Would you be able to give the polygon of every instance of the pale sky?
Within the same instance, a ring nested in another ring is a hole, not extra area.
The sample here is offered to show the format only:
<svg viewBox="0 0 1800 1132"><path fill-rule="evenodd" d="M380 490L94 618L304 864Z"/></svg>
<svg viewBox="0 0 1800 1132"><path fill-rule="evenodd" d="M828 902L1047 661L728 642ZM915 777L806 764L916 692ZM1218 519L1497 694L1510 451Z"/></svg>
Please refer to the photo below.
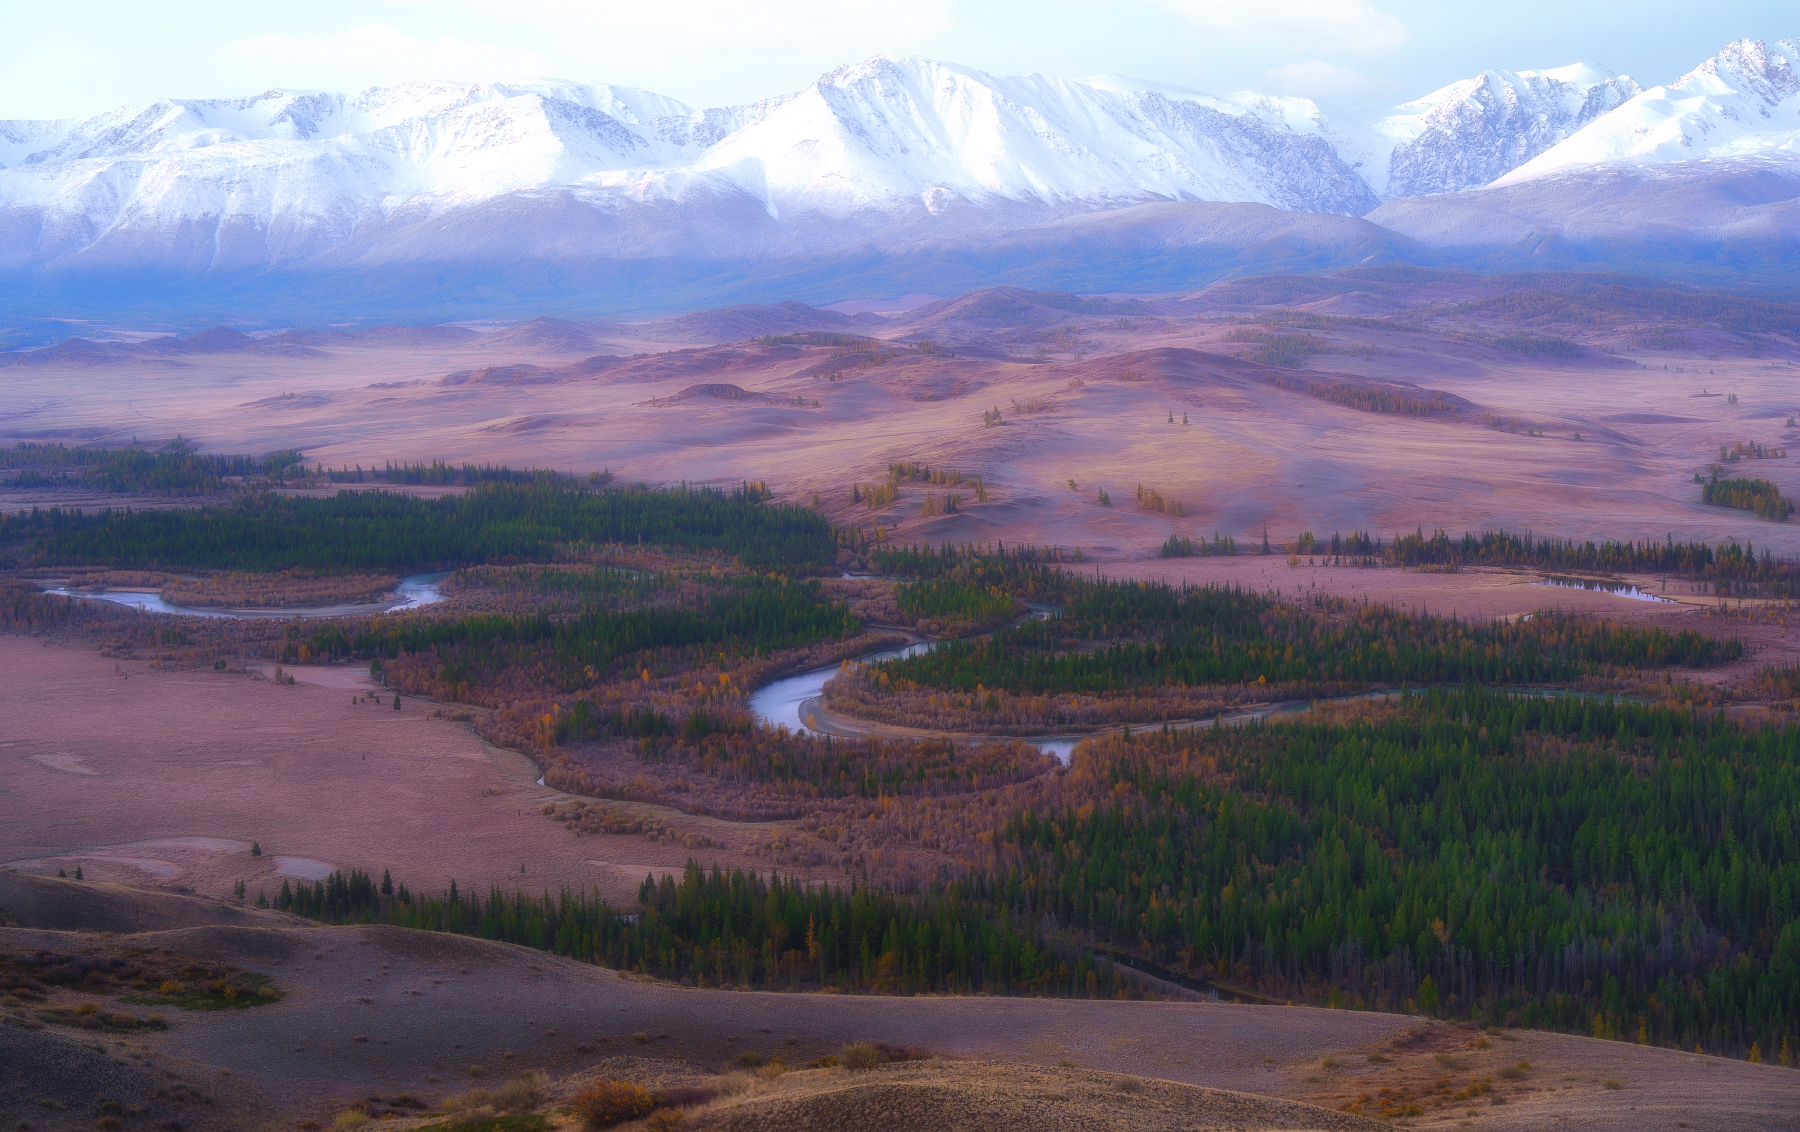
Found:
<svg viewBox="0 0 1800 1132"><path fill-rule="evenodd" d="M702 107L745 102L800 89L830 68L883 52L927 55L1002 75L1038 72L1076 78L1108 71L1215 92L1244 89L1303 95L1343 110L1402 102L1487 68L1546 68L1583 60L1631 75L1647 88L1683 74L1734 38L1800 38L1800 9L1790 2L1635 0L1629 3L1510 0L1480 4L1417 0L781 0L760 3L725 0L318 0L283 4L197 0L63 0L10 6L0 44L0 119L81 117L160 97L232 97L279 87L349 91L409 79L488 81L542 76L641 87Z"/></svg>

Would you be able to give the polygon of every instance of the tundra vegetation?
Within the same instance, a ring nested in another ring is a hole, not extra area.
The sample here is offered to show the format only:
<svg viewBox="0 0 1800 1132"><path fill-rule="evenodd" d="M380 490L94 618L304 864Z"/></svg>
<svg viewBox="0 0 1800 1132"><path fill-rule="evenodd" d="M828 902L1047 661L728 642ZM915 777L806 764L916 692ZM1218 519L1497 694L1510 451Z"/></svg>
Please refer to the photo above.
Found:
<svg viewBox="0 0 1800 1132"><path fill-rule="evenodd" d="M1687 675L1744 658L1741 640L1552 614L1510 623L1471 622L1322 597L1302 603L1236 589L1109 581L1062 568L1074 555L1026 546L898 547L833 528L814 510L772 501L767 488L650 490L547 479L485 483L439 501L368 491L314 499L264 494L184 511L27 512L0 519L0 550L16 564L121 570L346 571L452 568L451 601L406 612L325 620L199 622L44 595L13 579L0 596L0 628L82 635L113 655L202 668L258 662L366 665L412 708L426 698L540 762L549 784L592 800L560 816L573 838L626 828L606 803L651 801L730 819L791 821L757 843L771 867L646 878L635 902L613 906L592 893L420 892L357 872L282 887L276 906L330 922L377 922L486 936L694 985L886 993L988 993L1124 997L1154 993L1126 964L1246 997L1427 1014L1791 1061L1800 1035L1800 727L1728 717ZM1800 567L1748 546L1555 540L1420 532L1394 540L1303 533L1280 546L1288 555L1442 569L1505 564L1578 571L1657 570L1720 593L1795 596ZM833 711L927 731L853 738L767 726L750 710L750 691L779 675L842 663L825 696ZM1176 728L1250 702L1383 693L1278 721ZM954 638L903 660L854 662L897 639L869 610ZM1065 767L1021 736L1090 730ZM1800 685L1791 670L1768 669L1745 687L1784 700ZM896 465L889 483L957 486L953 473ZM904 582L832 578L846 565Z"/></svg>

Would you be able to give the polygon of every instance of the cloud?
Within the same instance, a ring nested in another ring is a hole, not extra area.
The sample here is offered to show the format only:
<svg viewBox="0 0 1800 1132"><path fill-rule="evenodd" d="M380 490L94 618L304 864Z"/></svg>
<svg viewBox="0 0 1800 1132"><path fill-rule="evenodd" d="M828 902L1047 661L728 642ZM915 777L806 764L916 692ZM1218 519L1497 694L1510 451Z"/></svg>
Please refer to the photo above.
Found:
<svg viewBox="0 0 1800 1132"><path fill-rule="evenodd" d="M324 75L353 78L357 82L428 78L483 80L495 77L533 75L548 70L546 57L536 51L508 48L449 37L421 40L387 24L369 24L328 35L270 34L228 42L216 50L221 61L254 68L278 78L285 74Z"/></svg>
<svg viewBox="0 0 1800 1132"><path fill-rule="evenodd" d="M1180 15L1201 31L1232 40L1279 42L1295 52L1343 53L1378 55L1397 49L1409 39L1408 31L1400 19L1374 9L1366 0L1261 0L1255 3L1232 0L1152 0L1156 5Z"/></svg>
<svg viewBox="0 0 1800 1132"><path fill-rule="evenodd" d="M1393 79L1367 75L1348 67L1316 60L1281 65L1264 72L1265 83L1272 92L1319 98L1390 94L1397 86Z"/></svg>

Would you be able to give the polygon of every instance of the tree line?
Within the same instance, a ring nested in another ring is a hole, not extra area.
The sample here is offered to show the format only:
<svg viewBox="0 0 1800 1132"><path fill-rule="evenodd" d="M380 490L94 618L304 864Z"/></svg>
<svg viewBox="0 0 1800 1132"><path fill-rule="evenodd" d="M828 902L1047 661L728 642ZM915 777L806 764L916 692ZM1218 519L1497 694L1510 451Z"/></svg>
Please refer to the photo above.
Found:
<svg viewBox="0 0 1800 1132"><path fill-rule="evenodd" d="M1369 605L1351 607L1321 597L1311 610L1235 588L1084 579L1059 617L1000 630L981 640L946 641L928 651L869 667L899 688L920 686L964 693L987 687L1017 694L1118 693L1144 687L1255 683L1297 685L1460 683L1563 683L1617 668L1704 667L1742 656L1742 641L1715 639L1690 630L1632 629L1553 613L1518 622L1475 623Z"/></svg>
<svg viewBox="0 0 1800 1132"><path fill-rule="evenodd" d="M1407 392L1402 387L1388 387L1340 381L1316 381L1284 374L1264 373L1264 381L1280 388L1296 391L1366 412L1421 416L1429 416L1436 412L1454 411L1457 404L1441 391L1419 390L1423 396ZM1267 362L1278 365L1282 362Z"/></svg>
<svg viewBox="0 0 1800 1132"><path fill-rule="evenodd" d="M1702 485L1702 502L1709 504L1751 511L1760 518L1776 522L1786 522L1794 510L1793 501L1781 495L1780 490L1774 483L1761 479L1719 479L1715 476Z"/></svg>
<svg viewBox="0 0 1800 1132"><path fill-rule="evenodd" d="M112 493L200 494L222 490L225 477L284 479L294 468L304 468L304 455L296 450L283 450L259 457L243 455L208 455L195 452L180 436L159 448L150 450L136 444L116 449L23 442L10 449L0 448L0 468L22 469L9 482L18 488L73 486Z"/></svg>
<svg viewBox="0 0 1800 1132"><path fill-rule="evenodd" d="M372 465L366 470L359 464L353 467L347 464L335 469L317 465L312 477L330 483L382 483L437 486L472 486L483 483L530 483L542 480L568 480L582 483L578 477L545 469L513 469L505 465L463 463L457 466L436 458L428 462L396 463L389 461L379 468ZM608 469L588 474L584 482L596 487L610 483L614 476Z"/></svg>
<svg viewBox="0 0 1800 1132"><path fill-rule="evenodd" d="M814 884L739 869L706 871L691 858L680 878L646 876L635 905L613 906L596 895L563 889L556 895L490 890L486 898L451 887L440 896L417 896L385 877L380 887L360 869L291 888L285 878L274 902L278 908L328 923L378 923L508 942L576 959L691 985L775 991L835 990L871 994L983 994L1144 998L1144 985L1103 958L993 913L988 886L954 884L912 899L857 885Z"/></svg>
<svg viewBox="0 0 1800 1132"><path fill-rule="evenodd" d="M417 570L553 557L560 546L630 543L730 552L747 566L815 569L830 564L836 546L829 522L809 508L765 503L760 484L729 492L685 485L669 490L592 490L580 485L539 479L528 483L485 483L466 493L432 500L391 492L342 491L326 499L261 493L222 506L164 510L35 508L0 515L0 543L25 542L20 558L37 565L83 564L122 567L201 568L272 571L292 568Z"/></svg>

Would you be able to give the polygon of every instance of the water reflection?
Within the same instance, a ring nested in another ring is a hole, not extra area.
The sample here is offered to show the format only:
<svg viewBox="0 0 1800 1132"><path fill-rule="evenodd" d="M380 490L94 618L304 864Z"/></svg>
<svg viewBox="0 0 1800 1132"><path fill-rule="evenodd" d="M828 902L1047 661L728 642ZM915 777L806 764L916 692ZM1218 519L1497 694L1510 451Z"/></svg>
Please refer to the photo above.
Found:
<svg viewBox="0 0 1800 1132"><path fill-rule="evenodd" d="M1659 603L1675 603L1674 600L1644 591L1634 584L1607 580L1562 576L1548 576L1541 580L1529 584L1607 593L1629 599Z"/></svg>

